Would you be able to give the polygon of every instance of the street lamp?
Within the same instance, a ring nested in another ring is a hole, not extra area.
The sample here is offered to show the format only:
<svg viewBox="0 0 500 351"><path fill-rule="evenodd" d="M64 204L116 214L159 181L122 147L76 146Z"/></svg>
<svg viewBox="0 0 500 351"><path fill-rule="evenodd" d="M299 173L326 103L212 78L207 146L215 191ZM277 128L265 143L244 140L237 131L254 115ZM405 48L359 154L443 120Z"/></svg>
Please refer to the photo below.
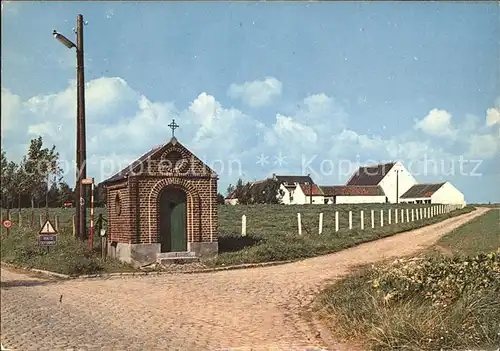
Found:
<svg viewBox="0 0 500 351"><path fill-rule="evenodd" d="M86 238L86 216L84 196L85 192L81 181L86 178L86 144L85 121L85 104L84 81L84 62L83 39L83 17L80 13L77 17L77 28L76 32L77 36L76 44L55 30L53 32L53 37L69 49L76 48L77 64L77 113L76 136L76 174L75 197L75 203L76 211L75 220L76 236L83 240Z"/></svg>

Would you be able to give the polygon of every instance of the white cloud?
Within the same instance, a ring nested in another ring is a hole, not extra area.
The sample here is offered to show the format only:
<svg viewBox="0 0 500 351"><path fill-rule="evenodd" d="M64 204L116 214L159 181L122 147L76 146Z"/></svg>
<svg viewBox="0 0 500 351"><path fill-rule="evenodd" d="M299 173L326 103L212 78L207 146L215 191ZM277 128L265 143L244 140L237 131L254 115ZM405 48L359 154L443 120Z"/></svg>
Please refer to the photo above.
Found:
<svg viewBox="0 0 500 351"><path fill-rule="evenodd" d="M469 148L466 156L472 158L489 158L498 157L500 152L500 138L494 136L490 134L485 134L481 135L471 135L468 140Z"/></svg>
<svg viewBox="0 0 500 351"><path fill-rule="evenodd" d="M240 99L247 105L251 107L261 107L270 104L273 99L280 96L282 92L282 83L277 79L273 77L268 77L263 80L257 80L240 84L231 84L227 92L228 96L234 99Z"/></svg>
<svg viewBox="0 0 500 351"><path fill-rule="evenodd" d="M452 138L456 138L457 131L452 127L451 120L451 114L445 110L433 109L428 114L428 115L419 120L415 120L415 128L419 129L428 134L441 137Z"/></svg>
<svg viewBox="0 0 500 351"><path fill-rule="evenodd" d="M489 108L487 111L486 122L488 126L492 126L496 124L500 124L500 108L498 107L494 107L496 108Z"/></svg>
<svg viewBox="0 0 500 351"><path fill-rule="evenodd" d="M129 86L126 81L118 77L103 77L88 82L86 92L87 140L88 172L101 180L124 167L130 162L154 146L166 142L172 133L168 126L173 117L181 127L175 132L178 139L199 156L220 172L222 182L234 182L240 175L247 178L260 177L276 172L302 172L301 163L302 157L317 157L318 162L324 159L333 161L352 160L357 153L361 159L416 161L420 165L425 157L437 160L446 160L459 156L445 151L431 141L423 141L413 134L395 136L389 139L376 135L364 134L349 127L348 115L333 98L323 93L307 96L297 104L295 110L284 113L276 112L274 121L267 123L233 107L224 106L213 96L203 92L193 99L189 105L179 108L167 101L152 101ZM18 159L26 152L28 139L42 134L47 146L55 144L67 168L67 179L72 184L75 147L75 124L76 114L74 82L70 82L67 88L59 92L23 99L2 87L2 143L8 153L9 158ZM458 133L456 141L462 143L468 156L490 158L498 154L500 147L494 136L480 130L476 117L470 116L464 126L468 127L465 139ZM333 175L322 175L319 171L318 180L329 184L341 181ZM286 164L278 166L272 162L280 151L286 158ZM262 152L269 158L266 166L256 165L257 158ZM463 128L454 128L448 118L438 130L454 130ZM237 168L229 169L231 161L241 164L241 174Z"/></svg>

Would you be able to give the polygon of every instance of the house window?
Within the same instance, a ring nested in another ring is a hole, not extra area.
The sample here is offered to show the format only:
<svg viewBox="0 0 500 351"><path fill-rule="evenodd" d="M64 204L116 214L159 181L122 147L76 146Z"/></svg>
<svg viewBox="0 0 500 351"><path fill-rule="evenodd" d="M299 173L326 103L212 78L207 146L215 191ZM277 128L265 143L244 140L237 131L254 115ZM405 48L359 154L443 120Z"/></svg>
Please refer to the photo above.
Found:
<svg viewBox="0 0 500 351"><path fill-rule="evenodd" d="M119 217L121 215L122 207L121 199L119 194L117 194L115 198L115 205L116 213Z"/></svg>

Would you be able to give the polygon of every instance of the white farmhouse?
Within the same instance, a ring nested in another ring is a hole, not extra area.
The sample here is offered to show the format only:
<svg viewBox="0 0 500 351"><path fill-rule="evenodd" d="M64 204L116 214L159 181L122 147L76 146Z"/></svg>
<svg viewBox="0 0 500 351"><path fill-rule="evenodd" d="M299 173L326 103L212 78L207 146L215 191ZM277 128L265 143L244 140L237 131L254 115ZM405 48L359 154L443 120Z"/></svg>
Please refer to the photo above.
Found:
<svg viewBox="0 0 500 351"><path fill-rule="evenodd" d="M373 203L387 203L387 198L381 186L375 185L377 186L320 186L324 194L325 203L330 204L355 204L366 203L364 204Z"/></svg>
<svg viewBox="0 0 500 351"><path fill-rule="evenodd" d="M322 191L314 182L310 176L282 176L273 174L273 179L277 180L280 185L280 189L283 193L282 202L284 204L295 204L324 203ZM311 198L311 193L312 195L312 201Z"/></svg>
<svg viewBox="0 0 500 351"><path fill-rule="evenodd" d="M443 182L445 183L429 184L418 184L413 186L401 196L400 201L406 203L421 203L444 204L462 205L463 208L466 204L464 196L460 191L449 182Z"/></svg>
<svg viewBox="0 0 500 351"><path fill-rule="evenodd" d="M346 184L346 186L380 186L387 198L387 202L392 203L398 203L400 196L410 189L413 185L418 184L416 180L408 170L407 170L400 161L389 163L370 166L364 166L359 168L351 177Z"/></svg>
<svg viewBox="0 0 500 351"><path fill-rule="evenodd" d="M236 189L235 189L224 199L225 203L225 204L232 205L237 205L238 203L238 199L236 195Z"/></svg>

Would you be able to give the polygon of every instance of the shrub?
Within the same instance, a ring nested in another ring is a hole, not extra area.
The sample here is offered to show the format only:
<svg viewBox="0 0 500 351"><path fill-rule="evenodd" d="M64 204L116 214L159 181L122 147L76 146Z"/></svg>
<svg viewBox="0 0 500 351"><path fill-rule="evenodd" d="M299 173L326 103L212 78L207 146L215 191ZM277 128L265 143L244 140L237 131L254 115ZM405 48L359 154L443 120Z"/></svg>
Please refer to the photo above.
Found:
<svg viewBox="0 0 500 351"><path fill-rule="evenodd" d="M329 324L334 326L335 332L346 339L359 338L368 343L371 349L380 350L404 349L409 350L429 350L471 348L486 348L500 345L500 264L499 252L475 257L434 258L398 260L390 264L363 270L357 274L343 279L326 289L320 296L319 305Z"/></svg>

